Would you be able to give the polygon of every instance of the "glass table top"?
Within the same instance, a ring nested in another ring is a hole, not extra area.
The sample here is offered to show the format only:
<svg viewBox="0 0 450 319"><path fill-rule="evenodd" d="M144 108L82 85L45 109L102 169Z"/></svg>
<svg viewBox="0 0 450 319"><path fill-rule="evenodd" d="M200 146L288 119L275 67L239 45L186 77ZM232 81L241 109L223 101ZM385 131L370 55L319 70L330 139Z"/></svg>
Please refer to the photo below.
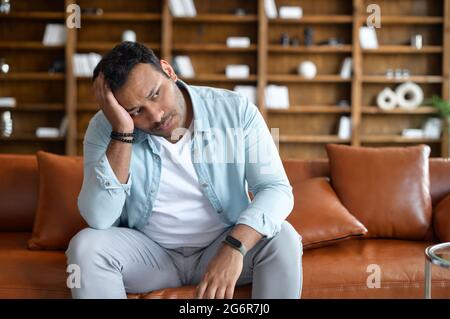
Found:
<svg viewBox="0 0 450 319"><path fill-rule="evenodd" d="M428 247L425 252L425 253L427 257L432 263L445 268L450 268L450 242L446 243L443 243Z"/></svg>

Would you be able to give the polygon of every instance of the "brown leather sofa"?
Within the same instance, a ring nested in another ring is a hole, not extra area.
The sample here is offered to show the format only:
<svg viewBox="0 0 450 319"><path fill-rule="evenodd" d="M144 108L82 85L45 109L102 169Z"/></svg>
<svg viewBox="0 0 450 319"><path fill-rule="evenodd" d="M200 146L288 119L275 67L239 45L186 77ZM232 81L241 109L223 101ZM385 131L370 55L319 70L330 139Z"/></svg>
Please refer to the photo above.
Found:
<svg viewBox="0 0 450 319"><path fill-rule="evenodd" d="M342 241L329 246L305 250L303 256L303 285L302 298L422 298L424 290L424 251L426 247L438 241L431 231L427 236L427 240L422 241L370 238L361 238ZM66 259L63 251L32 251L27 248L27 242L31 234L38 195L38 170L36 157L29 155L0 155L0 218L0 298L70 298L70 292L66 285ZM430 159L430 177L432 201L434 206L450 192L450 161L442 159ZM292 184L314 177L329 176L330 170L327 160L315 161L285 161L286 170ZM450 298L450 270L433 267L432 278L432 297L437 298ZM192 298L194 294L194 287L182 287L175 289L165 289L138 295L129 295L130 298ZM368 288L366 283L369 275L366 267L371 264L379 264L382 270L380 288ZM251 285L236 289L235 298L246 298L250 297Z"/></svg>

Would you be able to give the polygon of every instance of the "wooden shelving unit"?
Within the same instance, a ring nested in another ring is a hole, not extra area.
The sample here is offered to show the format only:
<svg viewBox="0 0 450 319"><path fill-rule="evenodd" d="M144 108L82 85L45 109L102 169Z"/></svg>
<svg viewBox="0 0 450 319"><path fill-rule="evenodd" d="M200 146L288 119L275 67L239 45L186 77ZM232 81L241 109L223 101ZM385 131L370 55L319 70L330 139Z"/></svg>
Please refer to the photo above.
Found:
<svg viewBox="0 0 450 319"><path fill-rule="evenodd" d="M172 17L169 8L169 0L131 0L123 1L93 0L55 0L14 1L10 15L0 15L0 57L5 57L11 66L11 73L0 76L0 96L15 96L19 103L13 110L14 136L0 138L0 152L33 153L39 149L72 155L81 154L83 137L89 121L98 109L93 96L91 77L74 77L72 61L73 54L95 52L103 54L121 41L122 32L130 28L136 32L138 41L144 43L169 63L176 54L190 55L196 74L194 79L182 79L193 85L208 85L232 90L237 85L252 85L257 87L257 104L269 127L279 128L279 147L282 158L326 158L324 144L331 143L374 146L411 145L422 143L430 145L433 156L448 156L448 139L446 128L441 139L416 139L401 137L401 131L406 128L420 128L429 117L440 116L432 106L423 106L413 111L400 110L384 111L375 106L377 93L385 87L394 88L407 79L388 79L384 74L387 69L410 69L410 80L420 84L427 98L437 94L445 98L450 99L450 0L380 0L376 3L382 7L382 27L376 31L380 47L371 50L359 48L359 27L366 23L367 15L366 8L372 0L276 0L277 7L284 5L301 5L304 15L301 20L267 19L264 9L264 0L219 2L214 0L194 0L198 16L180 18ZM46 23L64 23L67 14L64 7L75 2L83 8L103 8L103 16L82 14L80 29L68 29L66 45L49 47L41 44ZM288 85L290 105L289 109L272 109L265 107L264 88L270 84ZM66 138L42 139L34 137L34 129L39 126L57 126L64 115L70 120ZM249 64L251 76L245 79L230 79L225 76L225 67L229 64ZM306 79L297 75L297 67L303 60L311 60L317 65L318 71L316 78ZM351 139L341 139L336 135L340 116L351 116L352 134ZM227 48L225 39L230 36L248 36L252 40L249 48ZM351 79L344 79L338 76L341 64L345 57L352 57L354 69ZM50 74L48 69L56 58L63 58L66 63L65 73ZM418 51L407 43L415 32L424 35L424 47ZM301 44L297 46L281 46L280 37L283 32L299 39ZM307 26L314 30L314 45L304 46L304 31ZM331 38L342 39L343 45L322 45L323 41ZM236 8L243 8L247 14L242 16L233 14ZM347 106L339 106L341 100L347 101Z"/></svg>

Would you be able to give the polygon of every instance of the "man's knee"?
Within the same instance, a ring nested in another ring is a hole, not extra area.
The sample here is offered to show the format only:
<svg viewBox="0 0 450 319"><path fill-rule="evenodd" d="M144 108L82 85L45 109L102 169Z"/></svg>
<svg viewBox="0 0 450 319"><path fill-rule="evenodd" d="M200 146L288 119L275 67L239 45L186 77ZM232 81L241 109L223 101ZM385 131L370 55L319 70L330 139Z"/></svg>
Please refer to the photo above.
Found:
<svg viewBox="0 0 450 319"><path fill-rule="evenodd" d="M69 243L68 248L65 253L69 263L75 263L79 264L84 260L92 260L95 255L104 248L104 244L107 242L106 238L108 235L108 230L99 230L87 227L80 231L71 239Z"/></svg>
<svg viewBox="0 0 450 319"><path fill-rule="evenodd" d="M293 258L297 259L301 258L303 253L302 240L301 236L289 222L284 221L281 226L280 232L272 238L272 245L274 250L278 254L283 256L289 259Z"/></svg>

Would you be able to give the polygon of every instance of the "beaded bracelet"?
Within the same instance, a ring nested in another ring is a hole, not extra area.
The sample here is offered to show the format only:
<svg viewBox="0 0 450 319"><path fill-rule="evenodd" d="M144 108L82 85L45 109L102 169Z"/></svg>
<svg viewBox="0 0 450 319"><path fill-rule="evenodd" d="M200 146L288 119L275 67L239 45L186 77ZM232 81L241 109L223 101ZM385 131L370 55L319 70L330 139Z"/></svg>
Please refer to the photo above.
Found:
<svg viewBox="0 0 450 319"><path fill-rule="evenodd" d="M120 137L135 137L135 133L134 132L132 133L122 133L114 131L112 131L111 134L111 136Z"/></svg>
<svg viewBox="0 0 450 319"><path fill-rule="evenodd" d="M126 143L133 143L135 142L135 138L133 137L132 139L120 138L122 137L115 136L111 134L110 137L111 139L119 141Z"/></svg>

